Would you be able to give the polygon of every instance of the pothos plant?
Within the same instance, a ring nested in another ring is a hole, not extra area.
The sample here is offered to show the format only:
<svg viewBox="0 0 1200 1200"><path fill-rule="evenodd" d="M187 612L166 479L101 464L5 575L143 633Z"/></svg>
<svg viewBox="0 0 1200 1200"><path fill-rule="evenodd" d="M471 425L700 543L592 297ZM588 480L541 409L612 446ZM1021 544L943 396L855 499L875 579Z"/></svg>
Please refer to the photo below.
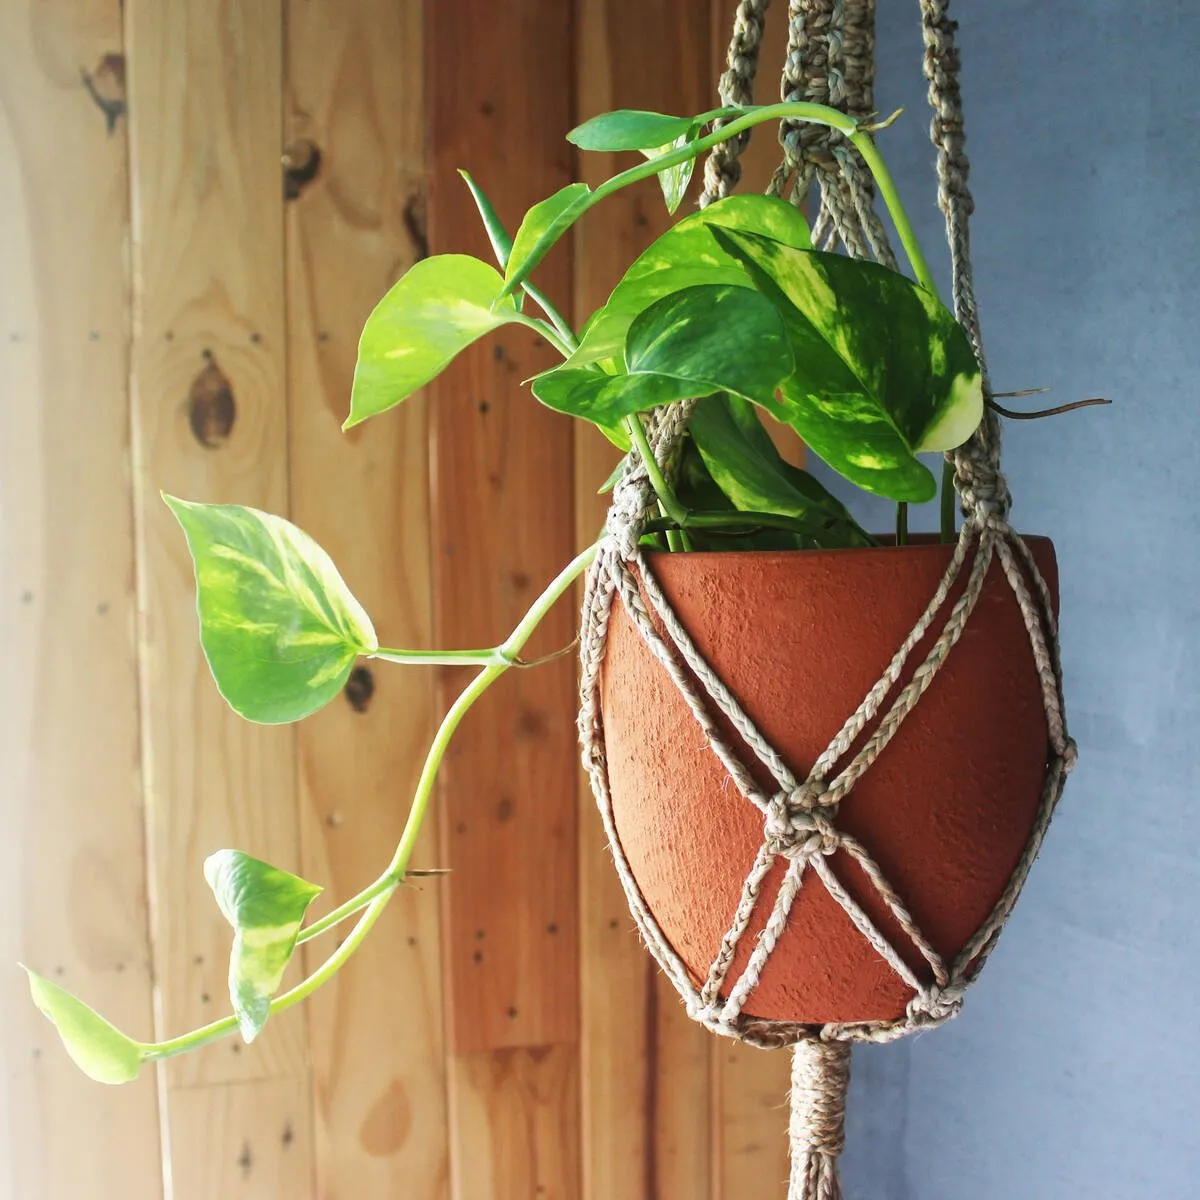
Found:
<svg viewBox="0 0 1200 1200"><path fill-rule="evenodd" d="M940 301L892 179L871 138L873 127L816 104L720 108L691 118L625 110L596 117L568 135L583 151L641 151L647 159L594 188L575 182L529 209L511 238L480 188L465 173L495 254L496 265L460 254L435 255L414 265L378 304L363 330L346 427L392 409L437 376L467 346L503 325L524 325L548 340L564 361L528 381L534 398L554 410L590 422L645 467L660 510L643 535L647 543L669 551L867 547L877 543L817 479L781 458L758 418L760 409L795 430L814 453L857 486L898 503L898 540L905 540L905 505L934 498L938 484L917 454L952 449L973 434L984 409L981 373L966 335ZM324 550L283 518L237 505L208 505L164 497L184 530L195 567L201 642L219 691L232 708L250 721L284 724L308 716L339 694L359 656L406 664L469 664L481 669L446 713L427 754L399 845L378 880L316 921L305 920L320 887L235 849L209 856L204 874L234 932L228 976L233 1015L163 1042L141 1042L129 1037L59 986L29 971L33 1000L55 1024L70 1055L91 1078L113 1084L135 1079L144 1063L187 1052L234 1033L252 1042L271 1016L301 1001L333 976L363 940L405 876L447 745L470 706L513 665L542 618L594 559L595 545L564 566L503 644L480 650L432 651L386 648ZM657 174L672 213L681 202L698 155L758 124L778 119L811 121L841 131L862 154L895 225L915 280L872 263L813 250L804 216L782 198L732 195L678 221L633 262L604 305L576 332L530 279L537 265L582 215L619 189ZM649 451L643 417L660 405L697 399L672 482ZM296 947L353 918L356 923L334 952L302 982L278 993ZM943 478L943 536L954 535L953 492Z"/></svg>

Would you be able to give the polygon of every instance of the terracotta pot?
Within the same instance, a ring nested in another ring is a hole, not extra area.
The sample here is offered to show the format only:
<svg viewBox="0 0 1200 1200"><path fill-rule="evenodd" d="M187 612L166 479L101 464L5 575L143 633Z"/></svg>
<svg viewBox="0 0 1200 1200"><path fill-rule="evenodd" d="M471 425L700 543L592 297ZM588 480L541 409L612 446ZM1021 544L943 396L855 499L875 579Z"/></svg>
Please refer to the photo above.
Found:
<svg viewBox="0 0 1200 1200"><path fill-rule="evenodd" d="M938 953L949 963L990 913L1023 851L1036 813L1047 759L1049 733L1023 618L997 559L965 631L923 698L841 807L837 825L863 842ZM818 552L649 555L651 567L698 648L799 778L808 770L878 678L930 599L950 559L951 547L924 543L910 547ZM635 877L664 934L698 981L704 980L764 834L762 814L736 790L662 666L651 656L620 603L615 603L602 678L602 707L616 832ZM743 1012L762 1018L806 1022L886 1020L902 1016L912 991L868 945L810 870L782 936ZM830 861L843 883L921 978L930 975L854 862L840 851ZM736 980L766 918L785 867L777 861L729 977ZM1057 570L1051 542L1035 537L1028 544L1057 602ZM909 660L915 667L933 636ZM773 787L769 776L755 772L764 789Z"/></svg>

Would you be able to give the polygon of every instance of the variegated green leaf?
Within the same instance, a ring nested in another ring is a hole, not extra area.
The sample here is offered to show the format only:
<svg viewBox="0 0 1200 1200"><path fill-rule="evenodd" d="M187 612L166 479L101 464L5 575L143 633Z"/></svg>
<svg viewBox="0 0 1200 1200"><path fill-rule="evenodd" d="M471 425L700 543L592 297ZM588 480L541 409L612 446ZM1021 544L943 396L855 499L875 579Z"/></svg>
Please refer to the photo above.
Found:
<svg viewBox="0 0 1200 1200"><path fill-rule="evenodd" d="M792 361L781 321L771 303L750 289L728 285L704 285L681 290L652 304L630 324L625 349L625 373L610 375L594 367L560 367L533 379L533 393L548 406L608 427L617 426L626 416L678 400L726 390L764 404L771 397L778 382L792 371Z"/></svg>
<svg viewBox="0 0 1200 1200"><path fill-rule="evenodd" d="M805 524L812 545L828 548L872 545L872 539L857 525L846 508L811 475L783 460L752 406L737 397L721 393L700 399L689 423L689 431L713 481L739 511L769 512L793 518Z"/></svg>
<svg viewBox="0 0 1200 1200"><path fill-rule="evenodd" d="M28 977L32 998L39 1009L56 1027L68 1054L88 1077L100 1083L118 1084L132 1081L137 1077L148 1047L131 1039L69 992L25 967Z"/></svg>
<svg viewBox="0 0 1200 1200"><path fill-rule="evenodd" d="M660 171L657 176L664 198L668 212L674 215L682 201L693 174L696 161L694 157ZM649 160L668 152L686 145L696 138L700 128L699 124L694 124L674 141L652 150L647 149L642 151Z"/></svg>
<svg viewBox="0 0 1200 1200"><path fill-rule="evenodd" d="M780 198L746 194L730 196L682 219L647 248L632 264L603 307L595 313L584 328L579 348L569 361L571 366L582 366L621 357L631 321L653 303L684 288L705 284L726 284L746 288L753 286L739 262L722 248L710 232L713 226L750 230L803 249L810 245L808 225L800 211Z"/></svg>
<svg viewBox="0 0 1200 1200"><path fill-rule="evenodd" d="M591 188L586 183L571 183L529 209L515 234L505 267L504 285L501 294L506 297L533 271L554 243L589 206L591 195Z"/></svg>
<svg viewBox="0 0 1200 1200"><path fill-rule="evenodd" d="M202 646L219 691L233 709L251 721L272 724L295 721L320 708L340 692L358 655L372 653L379 647L371 621L345 585L328 555L307 534L282 518L241 506L192 503L164 496L185 532L195 569Z"/></svg>
<svg viewBox="0 0 1200 1200"><path fill-rule="evenodd" d="M350 413L343 427L348 428L394 407L438 375L466 347L489 332L519 317L513 300L497 300L504 283L497 271L486 263L466 255L439 255L417 262L380 300L366 322L361 336L352 389Z"/></svg>
<svg viewBox="0 0 1200 1200"><path fill-rule="evenodd" d="M229 971L230 996L244 1041L252 1042L268 1020L271 999L277 991L293 953L306 909L322 889L296 876L237 851L226 849L212 854L204 863L204 874L222 912L235 931Z"/></svg>
<svg viewBox="0 0 1200 1200"><path fill-rule="evenodd" d="M776 304L786 323L796 361L796 372L780 386L782 402L771 409L798 431L813 451L857 485L895 500L922 502L934 496L937 487L929 470L915 458L917 452L949 449L970 437L982 416L982 378L965 332L934 296L908 279L877 264L786 246L765 236L718 228L714 235L731 254L741 260L758 288Z"/></svg>

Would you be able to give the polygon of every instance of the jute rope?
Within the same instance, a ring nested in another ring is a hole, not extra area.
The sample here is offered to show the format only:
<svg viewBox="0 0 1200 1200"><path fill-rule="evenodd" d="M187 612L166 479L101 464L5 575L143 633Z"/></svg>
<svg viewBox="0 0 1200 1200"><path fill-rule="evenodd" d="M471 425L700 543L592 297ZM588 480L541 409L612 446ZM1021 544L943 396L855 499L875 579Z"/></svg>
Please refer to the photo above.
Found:
<svg viewBox="0 0 1200 1200"><path fill-rule="evenodd" d="M931 600L881 676L824 751L802 776L771 746L702 655L667 600L639 546L654 500L645 469L634 454L614 491L602 547L588 576L582 613L580 738L585 762L628 903L642 937L688 1007L689 1015L714 1032L766 1048L794 1046L790 1137L793 1168L789 1200L835 1200L851 1042L886 1042L950 1020L997 940L1041 844L1076 752L1065 725L1057 631L1048 589L1027 546L1007 522L1009 495L999 468L999 433L990 414L976 434L950 456L965 518L948 567ZM1032 832L1015 872L987 918L952 963L942 960L864 845L837 827L838 808L912 712L963 634L989 575L998 569L1012 590L1024 622L1044 704L1048 732L1047 769ZM763 816L763 840L709 970L699 984L664 935L637 886L614 824L598 685L613 603L618 598L648 649L668 673L735 787ZM822 886L913 993L904 1016L896 1020L814 1026L757 1018L744 1012L804 886ZM784 94L833 103L865 116L871 103L873 0L791 0ZM946 217L954 277L954 308L983 361L968 255L969 195L957 75L958 59L944 0L921 0L941 206ZM801 128L783 130L784 159L772 185L780 195L791 178L794 201L816 180L822 198L814 236L851 253L892 261L862 165L841 136ZM768 0L740 0L721 96L727 101L749 101ZM926 968L920 975L848 892L839 875L846 857L853 860ZM671 469L695 402L685 402L657 410L647 425L652 453L665 470ZM780 858L787 866L761 933L738 977L732 977L734 960L759 908L764 882ZM706 162L704 204L724 195L737 182L739 145L731 141ZM775 782L764 792L740 755L748 754ZM910 660L929 634L934 640L910 671ZM723 735L720 716L738 735L736 747Z"/></svg>

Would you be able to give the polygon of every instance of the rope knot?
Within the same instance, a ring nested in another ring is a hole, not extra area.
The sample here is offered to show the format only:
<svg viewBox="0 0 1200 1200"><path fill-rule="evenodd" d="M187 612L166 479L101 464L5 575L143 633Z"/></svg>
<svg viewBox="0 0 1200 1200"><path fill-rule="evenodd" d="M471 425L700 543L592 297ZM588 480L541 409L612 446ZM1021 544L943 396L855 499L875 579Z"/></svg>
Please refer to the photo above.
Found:
<svg viewBox="0 0 1200 1200"><path fill-rule="evenodd" d="M961 1008L965 995L965 984L949 984L944 987L931 986L914 996L907 1006L907 1012L910 1019L940 1022L953 1018Z"/></svg>
<svg viewBox="0 0 1200 1200"><path fill-rule="evenodd" d="M636 558L642 529L642 521L633 505L614 502L609 509L606 520L606 532L612 540L616 551L621 560L630 561Z"/></svg>
<svg viewBox="0 0 1200 1200"><path fill-rule="evenodd" d="M780 791L769 801L764 827L764 839L771 853L791 858L810 857L815 854L831 855L840 847L841 837L834 824L837 811L837 802L829 803L826 780L814 777L793 789Z"/></svg>

